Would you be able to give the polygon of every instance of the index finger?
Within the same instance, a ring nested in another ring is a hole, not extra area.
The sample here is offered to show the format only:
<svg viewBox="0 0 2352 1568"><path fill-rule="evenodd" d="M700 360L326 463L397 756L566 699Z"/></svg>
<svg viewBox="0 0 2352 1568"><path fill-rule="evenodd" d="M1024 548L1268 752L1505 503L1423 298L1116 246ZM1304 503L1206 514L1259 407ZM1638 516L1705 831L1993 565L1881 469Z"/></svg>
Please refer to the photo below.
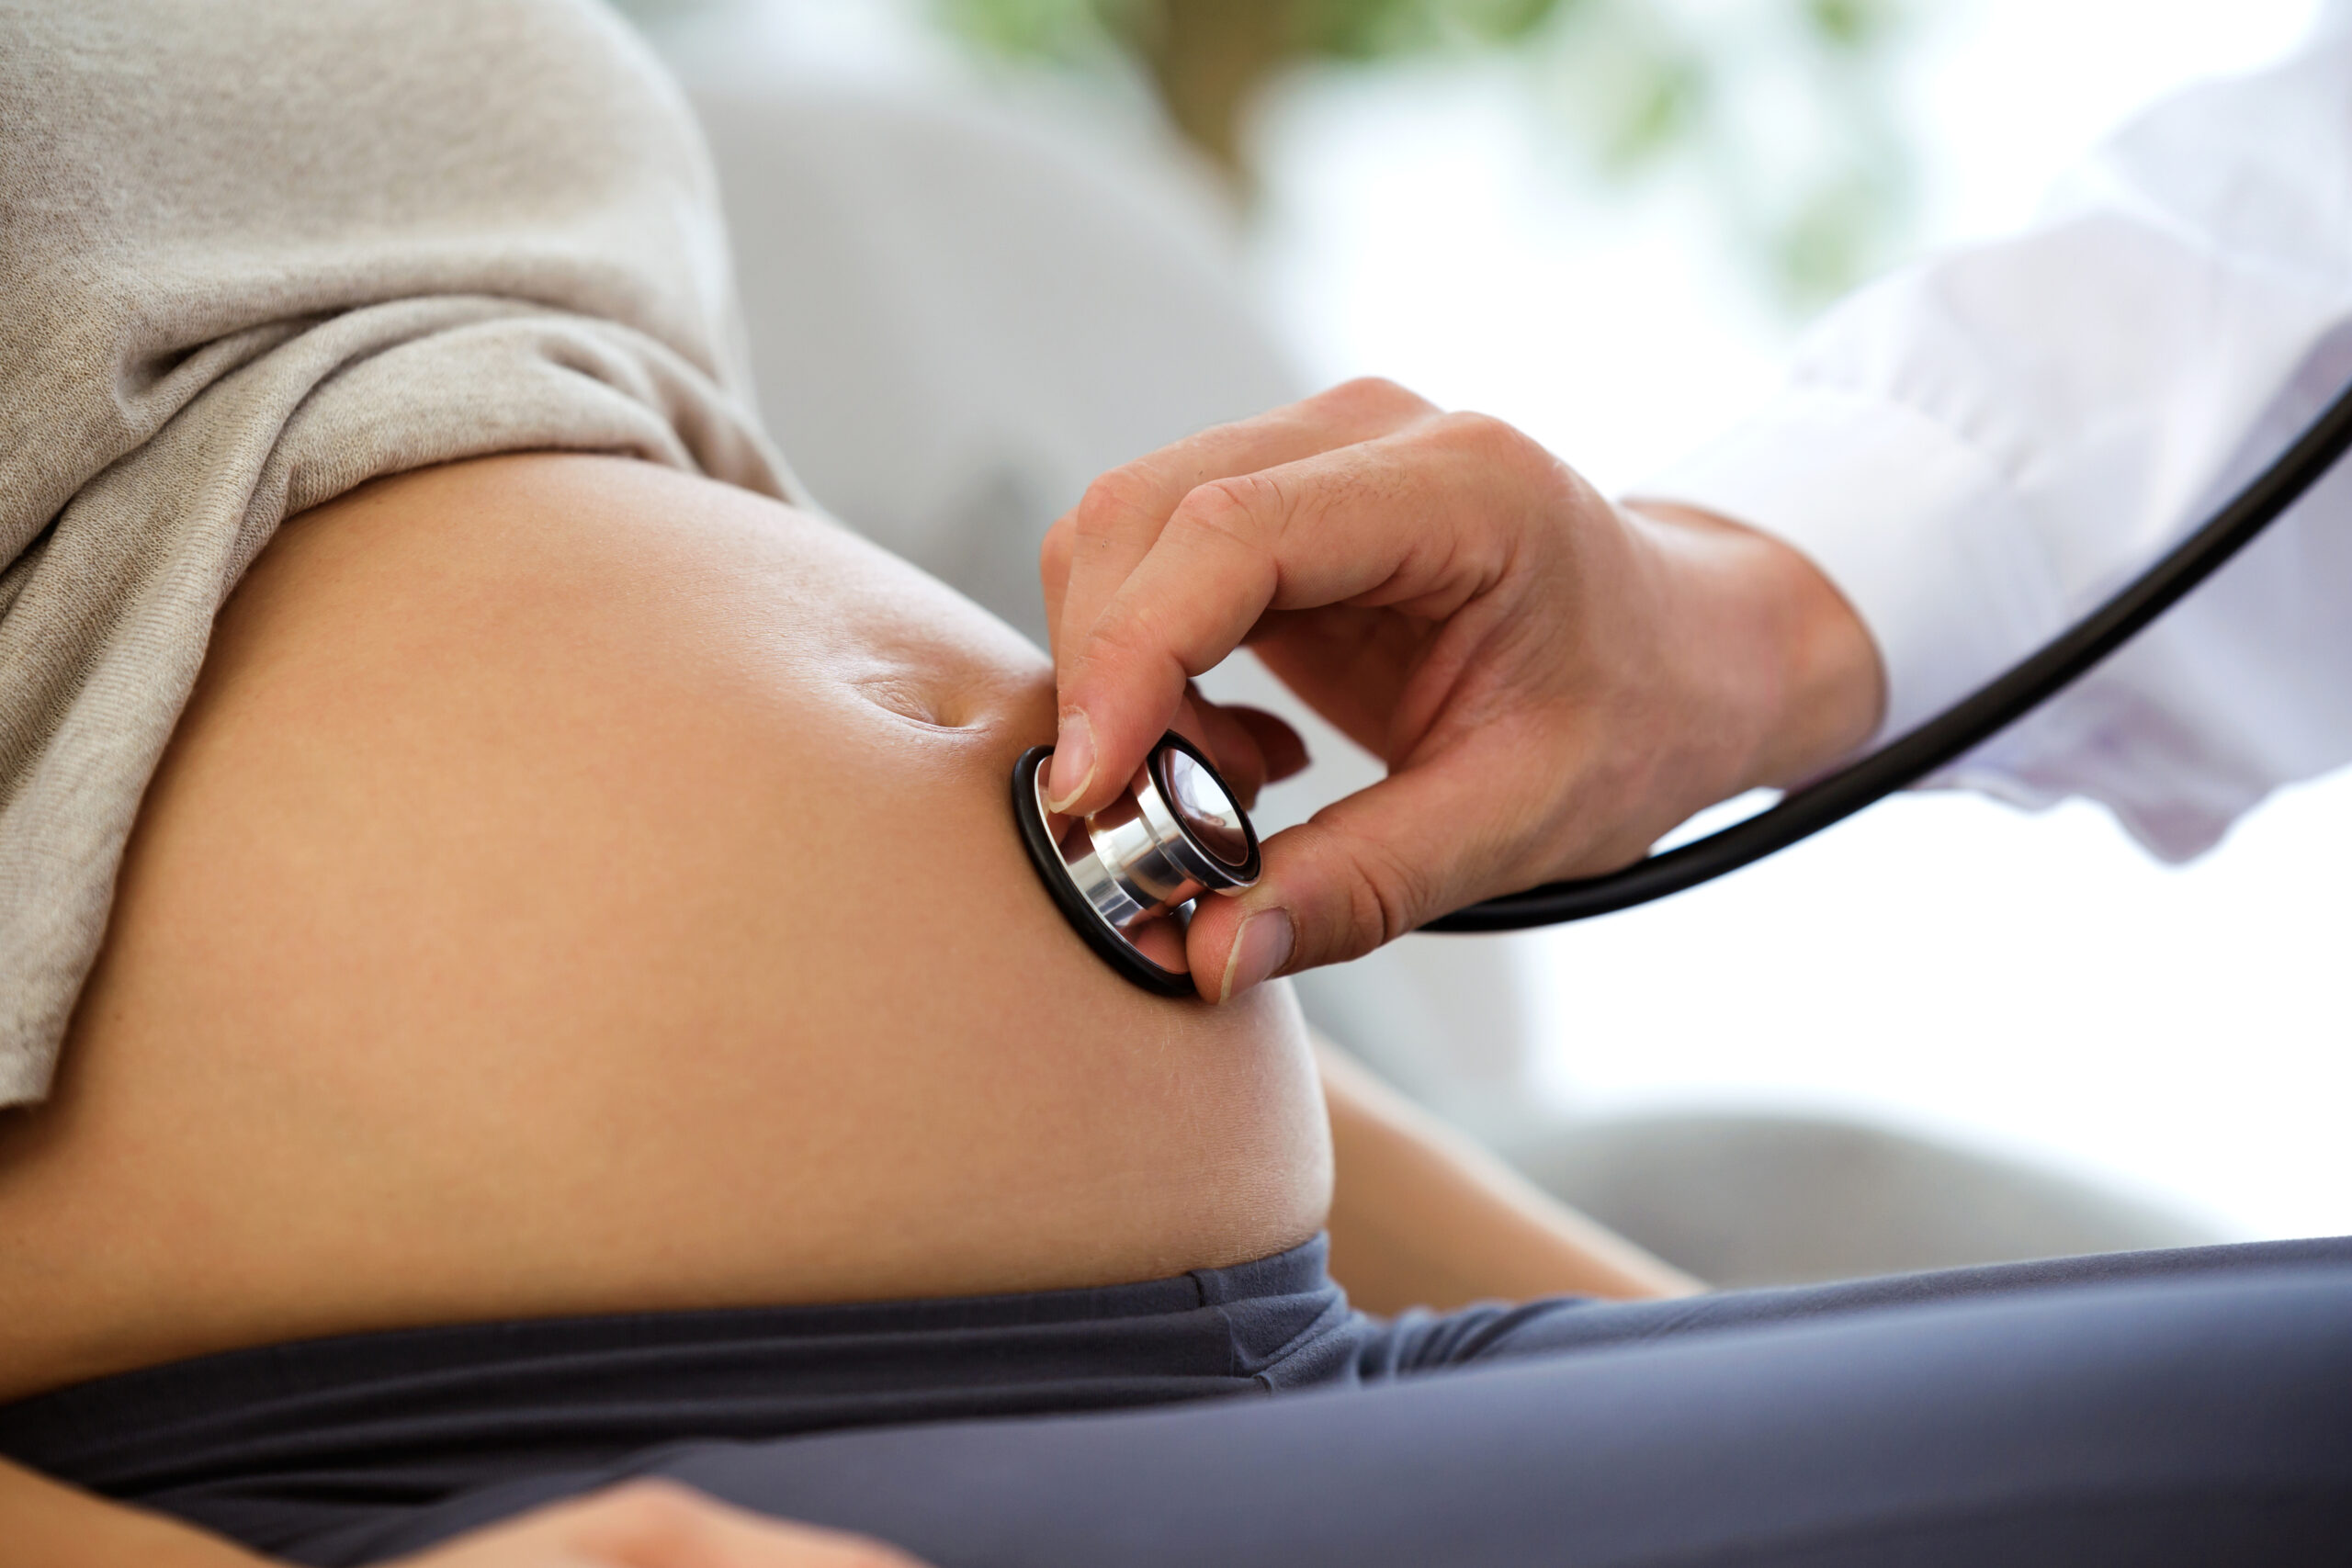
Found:
<svg viewBox="0 0 2352 1568"><path fill-rule="evenodd" d="M1070 649L1086 639L1114 593L1148 554L1182 502L1203 484L1256 472L1391 433L1436 413L1431 405L1392 383L1366 378L1251 419L1204 431L1097 479L1078 507L1052 525L1041 552L1040 570L1057 681L1067 684ZM1093 749L1090 734L1065 722L1049 783L1049 793L1065 806L1099 807L1113 790L1091 786Z"/></svg>
<svg viewBox="0 0 2352 1568"><path fill-rule="evenodd" d="M1434 425L1432 440L1414 430L1248 476L1204 484L1189 494L1086 633L1060 651L1063 745L1081 737L1086 749L1075 756L1057 750L1053 784L1057 810L1091 811L1107 803L1167 726L1189 679L1223 660L1271 609L1294 610L1341 604L1393 606L1442 621L1500 580L1509 557L1510 510L1494 493L1492 468L1476 446L1451 441Z"/></svg>
<svg viewBox="0 0 2352 1568"><path fill-rule="evenodd" d="M1040 563L1048 624L1057 653L1074 637L1082 636L1117 585L1144 556L1182 499L1202 483L1243 475L1381 435L1437 412L1431 404L1393 383L1369 377L1351 381L1296 402L1246 419L1201 431L1099 477L1075 508L1050 528Z"/></svg>

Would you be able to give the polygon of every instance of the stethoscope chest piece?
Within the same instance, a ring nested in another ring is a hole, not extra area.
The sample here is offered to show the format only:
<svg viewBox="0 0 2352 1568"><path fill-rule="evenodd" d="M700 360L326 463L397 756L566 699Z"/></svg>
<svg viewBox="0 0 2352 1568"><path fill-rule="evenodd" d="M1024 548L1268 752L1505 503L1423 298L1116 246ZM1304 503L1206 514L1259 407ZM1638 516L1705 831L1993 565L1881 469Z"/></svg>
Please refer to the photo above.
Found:
<svg viewBox="0 0 2352 1568"><path fill-rule="evenodd" d="M1024 843L1040 877L1072 927L1113 967L1136 985L1168 997L1194 994L1183 942L1193 900L1204 892L1250 886L1260 875L1261 855L1255 829L1232 791L1199 750L1171 730L1155 746L1119 798L1090 818L1052 813L1046 797L1048 747L1034 747L1018 759L1012 775L1012 805Z"/></svg>

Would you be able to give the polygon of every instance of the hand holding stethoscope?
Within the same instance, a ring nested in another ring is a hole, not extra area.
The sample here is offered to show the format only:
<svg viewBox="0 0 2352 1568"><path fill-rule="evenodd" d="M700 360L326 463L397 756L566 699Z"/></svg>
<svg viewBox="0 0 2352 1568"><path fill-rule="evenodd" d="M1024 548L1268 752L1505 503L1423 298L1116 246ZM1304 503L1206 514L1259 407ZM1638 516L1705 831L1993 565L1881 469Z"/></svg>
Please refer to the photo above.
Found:
<svg viewBox="0 0 2352 1568"><path fill-rule="evenodd" d="M1464 904L1549 880L1626 866L1692 812L1753 786L1787 784L1828 766L1866 739L1877 722L1883 677L1871 638L1837 591L1796 550L1758 533L1694 513L1614 507L1542 446L1497 420L1441 411L1393 384L1362 380L1248 421L1206 431L1103 476L1047 536L1042 567L1058 681L1059 738L1039 793L1056 811L1091 815L1115 801L1187 705L1186 682L1246 644L1317 712L1389 764L1389 777L1266 841L1256 883L1197 903L1183 946L1199 993L1224 1000L1274 975L1354 957ZM1241 750L1279 750L1262 724L1194 710L1189 725L1222 758L1221 728Z"/></svg>

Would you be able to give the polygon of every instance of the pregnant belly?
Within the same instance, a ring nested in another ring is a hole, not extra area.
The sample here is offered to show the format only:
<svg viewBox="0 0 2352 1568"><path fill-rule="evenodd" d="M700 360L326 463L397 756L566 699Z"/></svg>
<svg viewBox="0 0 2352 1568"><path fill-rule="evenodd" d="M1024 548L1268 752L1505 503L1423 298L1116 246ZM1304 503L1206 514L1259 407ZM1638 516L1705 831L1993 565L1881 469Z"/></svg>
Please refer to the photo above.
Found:
<svg viewBox="0 0 2352 1568"><path fill-rule="evenodd" d="M1314 1231L1329 1200L1329 1155L1320 1101L1293 1004L1281 987L1225 1009L1153 998L1118 981L1065 928L1027 866L1004 804L1012 760L1052 729L1050 673L1035 651L964 599L832 527L725 487L616 458L536 456L467 463L378 483L288 525L222 612L198 691L140 815L102 961L82 1000L53 1100L0 1128L0 1398L198 1351L310 1335L483 1317L1026 1290L1139 1279L1272 1253Z"/></svg>

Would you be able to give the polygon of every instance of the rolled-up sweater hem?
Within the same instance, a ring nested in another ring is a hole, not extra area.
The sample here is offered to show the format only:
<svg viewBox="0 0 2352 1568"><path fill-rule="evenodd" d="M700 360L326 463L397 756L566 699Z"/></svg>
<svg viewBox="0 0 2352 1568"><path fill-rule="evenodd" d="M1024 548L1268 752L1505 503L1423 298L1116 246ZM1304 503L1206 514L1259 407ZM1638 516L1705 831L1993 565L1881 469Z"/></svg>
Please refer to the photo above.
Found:
<svg viewBox="0 0 2352 1568"><path fill-rule="evenodd" d="M219 606L283 521L374 478L462 458L534 448L625 454L792 500L799 496L751 412L712 184L699 141L677 95L622 23L580 0L363 0L334 7L262 0L228 13L94 0L10 14L17 37L0 59L0 243L18 277L0 321L0 1104L45 1095L78 994L98 953L137 807L195 683Z"/></svg>

